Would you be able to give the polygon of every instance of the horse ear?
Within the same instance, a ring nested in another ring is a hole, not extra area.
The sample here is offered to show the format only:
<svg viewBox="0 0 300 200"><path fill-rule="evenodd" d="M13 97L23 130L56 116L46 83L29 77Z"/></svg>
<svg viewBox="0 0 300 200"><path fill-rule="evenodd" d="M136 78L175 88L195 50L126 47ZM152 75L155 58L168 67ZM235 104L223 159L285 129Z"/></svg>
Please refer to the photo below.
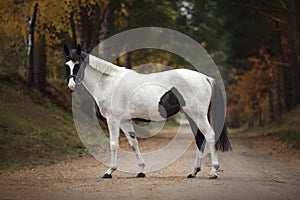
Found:
<svg viewBox="0 0 300 200"><path fill-rule="evenodd" d="M68 55L69 57L70 52L67 46L68 45L64 45L64 51L67 57Z"/></svg>
<svg viewBox="0 0 300 200"><path fill-rule="evenodd" d="M81 55L81 45L79 44L78 43L76 53L79 55Z"/></svg>

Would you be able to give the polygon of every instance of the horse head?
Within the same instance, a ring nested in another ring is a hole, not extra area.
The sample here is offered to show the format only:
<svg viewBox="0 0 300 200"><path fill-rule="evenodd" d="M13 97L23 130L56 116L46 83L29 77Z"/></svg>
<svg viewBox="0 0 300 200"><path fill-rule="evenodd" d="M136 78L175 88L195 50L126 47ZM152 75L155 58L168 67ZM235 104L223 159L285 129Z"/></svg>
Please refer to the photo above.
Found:
<svg viewBox="0 0 300 200"><path fill-rule="evenodd" d="M81 45L80 47L79 43L75 49L68 50L70 49L65 45L64 46L64 50L66 58L65 64L66 70L66 74L68 85L68 89L69 87L70 91L74 91L76 88L76 84L77 84L82 80L83 76L83 72L79 72L80 67L84 60L87 54L81 51Z"/></svg>

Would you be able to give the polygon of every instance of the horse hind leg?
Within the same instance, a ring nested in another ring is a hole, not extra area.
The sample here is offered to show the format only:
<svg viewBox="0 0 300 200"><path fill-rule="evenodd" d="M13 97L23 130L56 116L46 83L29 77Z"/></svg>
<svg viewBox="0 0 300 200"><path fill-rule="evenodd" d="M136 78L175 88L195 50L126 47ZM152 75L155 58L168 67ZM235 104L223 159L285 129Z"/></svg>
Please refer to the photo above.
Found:
<svg viewBox="0 0 300 200"><path fill-rule="evenodd" d="M211 168L210 172L207 178L214 179L218 177L217 172L219 168L219 162L215 146L216 141L215 140L215 133L213 129L208 122L205 121L203 125L203 129L205 130L204 135L210 149L211 161Z"/></svg>
<svg viewBox="0 0 300 200"><path fill-rule="evenodd" d="M137 176L135 177L145 177L144 170L145 166L145 162L139 149L137 138L136 138L133 126L132 125L132 121L121 122L121 128L123 131L127 139L129 144L135 153L137 159L138 165L139 170Z"/></svg>
<svg viewBox="0 0 300 200"><path fill-rule="evenodd" d="M193 176L193 172L194 172L195 172L197 168L196 167L200 166L203 155L205 144L207 142L210 149L211 161L211 169L208 178L213 179L217 178L218 177L217 172L219 168L219 162L217 154L215 147L215 135L214 131L210 125L208 119L209 118L202 118L205 120L197 120L197 125L195 122L192 118L187 115L187 117L191 125L192 129L193 132L195 136L196 142L199 152L197 156L196 155L195 165L195 169L192 171L191 176Z"/></svg>
<svg viewBox="0 0 300 200"><path fill-rule="evenodd" d="M204 149L206 144L204 135L203 135L194 121L189 115L185 114L188 120L193 133L194 134L197 146L196 155L193 169L191 172L187 177L188 178L192 178L196 177L197 173L201 171L201 163L203 156Z"/></svg>
<svg viewBox="0 0 300 200"><path fill-rule="evenodd" d="M187 178L195 178L197 174L197 173L201 171L201 162L203 157L203 153L205 145L205 140L203 143L203 147L200 151L198 148L198 146L196 150L196 155L193 169L189 175L188 174Z"/></svg>

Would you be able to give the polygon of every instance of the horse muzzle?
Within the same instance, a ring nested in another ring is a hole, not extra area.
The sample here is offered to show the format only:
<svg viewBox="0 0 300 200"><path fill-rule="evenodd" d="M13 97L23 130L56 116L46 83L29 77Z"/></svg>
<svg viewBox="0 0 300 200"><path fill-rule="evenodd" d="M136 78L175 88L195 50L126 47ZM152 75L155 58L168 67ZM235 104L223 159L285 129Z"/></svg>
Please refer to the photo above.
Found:
<svg viewBox="0 0 300 200"><path fill-rule="evenodd" d="M75 92L76 88L77 87L68 87L68 91L71 92Z"/></svg>

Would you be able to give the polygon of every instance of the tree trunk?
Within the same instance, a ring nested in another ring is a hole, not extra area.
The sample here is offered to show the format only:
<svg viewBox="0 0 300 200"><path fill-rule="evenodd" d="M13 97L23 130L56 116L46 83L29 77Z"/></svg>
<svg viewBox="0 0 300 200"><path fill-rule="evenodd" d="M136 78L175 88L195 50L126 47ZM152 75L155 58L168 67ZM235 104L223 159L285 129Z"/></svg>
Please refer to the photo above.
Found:
<svg viewBox="0 0 300 200"><path fill-rule="evenodd" d="M296 15L295 0L290 0L290 9L288 19L289 17L289 34L290 54L291 77L292 85L292 107L293 107L299 102L300 94L300 89L298 83L299 70L297 69L299 68L297 56L298 56L297 41L297 32L296 19Z"/></svg>
<svg viewBox="0 0 300 200"><path fill-rule="evenodd" d="M109 4L108 5L104 14L104 20L103 35L104 39L105 39L112 35L112 31L114 26L114 11L116 7L117 3L117 1L115 0L110 0ZM103 47L103 59L108 60L110 60L109 59L111 55L109 44L105 43L104 43L105 44Z"/></svg>
<svg viewBox="0 0 300 200"><path fill-rule="evenodd" d="M72 34L73 43L74 47L77 46L77 38L76 31L76 27L74 19L74 12L73 10L70 14L70 23Z"/></svg>
<svg viewBox="0 0 300 200"><path fill-rule="evenodd" d="M90 42L90 33L89 29L90 27L88 13L88 9L86 5L80 5L80 11L81 29L81 45L84 50L88 50L88 49Z"/></svg>
<svg viewBox="0 0 300 200"><path fill-rule="evenodd" d="M80 20L81 32L80 30L81 36L81 45L84 50L89 52L90 51L97 45L98 45L100 39L101 19L100 8L98 4L96 4L90 7L85 5L80 5Z"/></svg>
<svg viewBox="0 0 300 200"><path fill-rule="evenodd" d="M284 80L284 66L278 66L276 70L277 76L276 90L277 100L277 106L279 118L281 117L282 113L282 88L284 88L285 81ZM277 35L276 35L278 43L278 55L275 56L278 57L281 59L278 61L284 62L283 54L282 39L281 31L279 22L277 21L275 21L275 26L277 31Z"/></svg>
<svg viewBox="0 0 300 200"><path fill-rule="evenodd" d="M262 112L261 108L259 108L258 113L258 118L259 126L263 126Z"/></svg>
<svg viewBox="0 0 300 200"><path fill-rule="evenodd" d="M277 101L277 107L278 113L278 117L281 118L282 114L282 107L281 94L282 96L281 91L281 78L279 78L278 81L276 89Z"/></svg>
<svg viewBox="0 0 300 200"><path fill-rule="evenodd" d="M34 9L32 16L30 17L29 24L29 31L27 45L26 65L27 71L26 81L29 86L32 86L34 81L34 71L33 73L34 58L33 53L34 55L33 47L34 49L34 42L35 24L38 7L38 3L36 3Z"/></svg>
<svg viewBox="0 0 300 200"><path fill-rule="evenodd" d="M268 120L272 122L274 119L274 108L273 97L273 93L271 89L270 91L268 91L269 106L269 118Z"/></svg>
<svg viewBox="0 0 300 200"><path fill-rule="evenodd" d="M37 34L36 43L35 41L34 58L34 70L33 68L34 74L34 87L38 89L39 91L44 92L45 92L46 88L46 42L45 35L43 34Z"/></svg>
<svg viewBox="0 0 300 200"><path fill-rule="evenodd" d="M129 69L131 69L131 64L132 66L131 59L131 54L129 51L125 56L125 61L124 66Z"/></svg>
<svg viewBox="0 0 300 200"><path fill-rule="evenodd" d="M91 41L89 45L89 50L91 50L96 47L99 43L100 39L101 21L101 13L100 6L97 4L96 3L93 7L93 13L91 21L92 19L92 26L90 27L91 29L91 34L92 36Z"/></svg>

